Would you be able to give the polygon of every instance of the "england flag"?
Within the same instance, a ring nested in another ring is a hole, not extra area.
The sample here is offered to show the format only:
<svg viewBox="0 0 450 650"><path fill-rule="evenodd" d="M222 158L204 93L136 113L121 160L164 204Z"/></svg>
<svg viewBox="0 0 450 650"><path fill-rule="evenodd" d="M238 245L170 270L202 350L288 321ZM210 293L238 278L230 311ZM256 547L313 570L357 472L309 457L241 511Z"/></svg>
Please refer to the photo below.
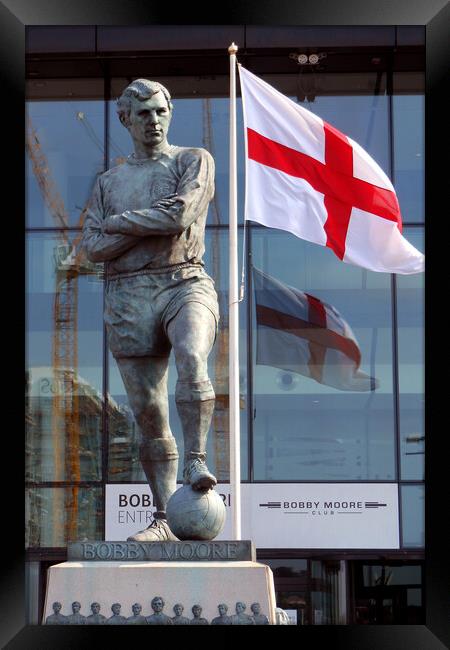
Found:
<svg viewBox="0 0 450 650"><path fill-rule="evenodd" d="M330 248L342 261L374 271L403 274L413 274L424 271L424 255L412 246L402 235L402 219L395 190L387 175L361 146L313 113L295 103L239 64L246 142L246 201L245 218L267 226L288 231L301 238Z"/></svg>
<svg viewBox="0 0 450 650"><path fill-rule="evenodd" d="M361 352L356 339L349 325L335 308L313 296L281 282L253 267L255 294L257 330L257 348L256 363L275 367L303 375L323 384L345 391L374 391L379 385L379 381L360 370L361 360Z"/></svg>

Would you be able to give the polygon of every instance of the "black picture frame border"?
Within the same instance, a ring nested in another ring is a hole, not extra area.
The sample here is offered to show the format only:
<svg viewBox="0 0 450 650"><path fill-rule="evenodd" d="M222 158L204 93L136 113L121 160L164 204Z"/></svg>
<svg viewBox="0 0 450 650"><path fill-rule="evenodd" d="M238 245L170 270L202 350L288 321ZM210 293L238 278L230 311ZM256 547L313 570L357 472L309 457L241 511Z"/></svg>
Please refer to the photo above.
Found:
<svg viewBox="0 0 450 650"><path fill-rule="evenodd" d="M446 189L445 165L441 165L438 156L448 120L444 91L447 81L449 8L443 0L398 0L394 3L383 0L371 0L364 3L348 0L333 3L305 0L294 3L284 0L276 2L261 0L251 8L246 1L222 6L222 15L209 16L199 7L187 6L183 13L177 8L176 24L172 5L162 10L142 1L99 0L95 3L81 0L75 3L64 0L11 0L0 3L0 64L3 96L4 134L11 138L11 144L4 150L8 160L7 176L3 198L7 203L4 215L10 215L18 223L20 213L24 214L25 195L23 142L25 70L25 25L244 24L313 25L426 25L426 253L432 255L433 263L427 266L426 287L426 351L426 420L428 435L426 471L426 626L313 626L291 629L301 643L329 643L333 649L342 648L395 650L399 648L437 650L450 642L449 588L446 481L447 473L445 427L439 424L440 414L446 403L442 385L435 381L429 364L440 352L435 339L443 326L431 294L443 276L436 265L436 259L446 259L446 252L436 252L444 239L435 226L439 215L446 210ZM17 375L17 388L12 389L18 403L5 405L17 418L12 427L5 427L4 466L14 459L14 473L4 486L4 521L8 526L8 552L2 555L2 586L0 594L0 623L2 648L68 648L92 645L98 633L104 638L107 630L95 628L46 628L42 626L25 626L25 554L23 550L23 434L23 420L21 384L23 374L17 352L24 347L18 321L21 313L25 324L25 313L18 308L11 320L9 312L25 284L21 253L24 249L21 227L8 228L8 249L12 253L14 282L5 282L5 298L8 344L4 346L8 375Z"/></svg>

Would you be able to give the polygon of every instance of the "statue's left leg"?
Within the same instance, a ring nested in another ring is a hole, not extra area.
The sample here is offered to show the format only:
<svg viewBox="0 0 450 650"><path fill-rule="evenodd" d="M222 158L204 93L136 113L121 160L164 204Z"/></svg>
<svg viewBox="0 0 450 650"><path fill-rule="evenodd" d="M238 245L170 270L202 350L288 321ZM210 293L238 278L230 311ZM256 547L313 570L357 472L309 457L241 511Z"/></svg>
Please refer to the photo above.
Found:
<svg viewBox="0 0 450 650"><path fill-rule="evenodd" d="M212 312L203 304L196 302L188 302L182 307L174 318L168 324L167 333L173 348L178 375L175 397L178 412L182 425L184 441L184 467L183 478L185 484L191 484L194 489L210 489L218 482L206 466L206 443L215 404L215 393L208 376L207 359L215 340L216 322Z"/></svg>

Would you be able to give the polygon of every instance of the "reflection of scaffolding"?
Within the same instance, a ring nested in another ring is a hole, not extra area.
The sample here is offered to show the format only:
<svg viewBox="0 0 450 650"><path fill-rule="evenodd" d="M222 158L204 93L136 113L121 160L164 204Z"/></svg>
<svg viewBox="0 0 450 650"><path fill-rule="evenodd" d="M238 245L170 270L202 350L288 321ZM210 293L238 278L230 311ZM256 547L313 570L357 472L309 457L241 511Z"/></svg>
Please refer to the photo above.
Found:
<svg viewBox="0 0 450 650"><path fill-rule="evenodd" d="M224 292L220 291L221 259L220 250L220 228L214 228L212 236L211 250L212 256L212 275L218 288L219 306L221 317L221 325L219 329L215 347L214 379L216 396L215 408L213 418L213 436L215 467L216 476L220 480L229 480L229 406L228 383L228 312ZM210 99L206 98L203 101L203 145L214 157L214 145L212 131ZM216 190L211 206L214 225L218 225L220 221L219 204Z"/></svg>
<svg viewBox="0 0 450 650"><path fill-rule="evenodd" d="M55 480L80 482L79 440L80 430L79 397L74 382L78 365L77 327L78 287L78 275L82 272L95 273L95 268L88 266L80 254L75 254L76 246L81 238L81 233L71 245L66 231L59 231L60 244L55 250L55 271L56 281L53 317L54 321L54 334L52 344L52 363L55 381L61 388L54 393L52 409L52 426ZM31 161L34 174L45 203L48 207L58 227L66 229L69 225L69 218L62 198L52 177L48 162L32 123L28 120L26 136L26 147ZM62 508L67 514L64 539L75 539L77 531L79 487L75 485L69 490L55 490L54 513ZM55 526L54 540L61 539L61 531ZM84 217L84 209L80 216L80 225Z"/></svg>
<svg viewBox="0 0 450 650"><path fill-rule="evenodd" d="M80 425L80 437L79 450L80 472L84 481L98 481L101 477L101 426L105 405L108 419L111 441L109 452L113 467L121 472L114 475L115 480L137 480L131 473L130 468L139 466L137 437L130 423L130 411L125 407L121 407L109 394L105 402L101 392L93 385L78 374L74 374L73 382L79 401ZM52 367L33 367L33 383L28 385L28 410L30 425L27 437L26 462L26 480L34 482L45 480L49 461L53 460L52 437L53 395L62 389L56 383ZM54 535L55 530L62 534L64 530L63 520L65 515L64 508L55 509L54 490L29 489L26 505L27 521L27 546L48 546L65 544ZM93 538L100 529L101 512L96 506L98 489L80 488L78 504L78 526L88 538ZM64 507L64 499L58 499L59 504ZM65 489L59 489L58 492L63 493Z"/></svg>

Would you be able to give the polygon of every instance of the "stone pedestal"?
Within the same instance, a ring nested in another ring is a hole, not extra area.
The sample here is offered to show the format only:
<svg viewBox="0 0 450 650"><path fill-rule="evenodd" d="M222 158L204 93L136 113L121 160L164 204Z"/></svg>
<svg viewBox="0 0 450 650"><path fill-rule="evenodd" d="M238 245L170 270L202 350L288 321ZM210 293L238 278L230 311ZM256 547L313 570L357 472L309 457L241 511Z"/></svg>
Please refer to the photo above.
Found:
<svg viewBox="0 0 450 650"><path fill-rule="evenodd" d="M100 604L100 614L108 618L112 615L111 608L113 603L121 603L121 615L127 617L132 615L132 605L137 602L142 605L142 615L147 617L154 614L150 604L154 596L161 596L165 602L163 613L172 618L175 614L173 608L176 603L184 604L184 617L192 618L192 606L198 603L202 608L202 617L209 621L218 616L218 603L228 604L228 616L235 615L237 602L244 602L246 606L245 614L252 615L251 604L259 601L262 613L267 616L270 624L275 624L275 595L272 571L268 566L254 561L254 548L250 545L250 559L239 559L246 555L239 546L250 542L176 542L145 544L117 542L75 544L69 551L68 561L49 568L43 622L53 613L52 605L56 600L62 604L61 614L67 616L72 613L71 605L75 600L81 603L80 613L86 617L91 614L91 603L96 602ZM109 559L118 556L124 559ZM138 559L130 560L130 556Z"/></svg>

